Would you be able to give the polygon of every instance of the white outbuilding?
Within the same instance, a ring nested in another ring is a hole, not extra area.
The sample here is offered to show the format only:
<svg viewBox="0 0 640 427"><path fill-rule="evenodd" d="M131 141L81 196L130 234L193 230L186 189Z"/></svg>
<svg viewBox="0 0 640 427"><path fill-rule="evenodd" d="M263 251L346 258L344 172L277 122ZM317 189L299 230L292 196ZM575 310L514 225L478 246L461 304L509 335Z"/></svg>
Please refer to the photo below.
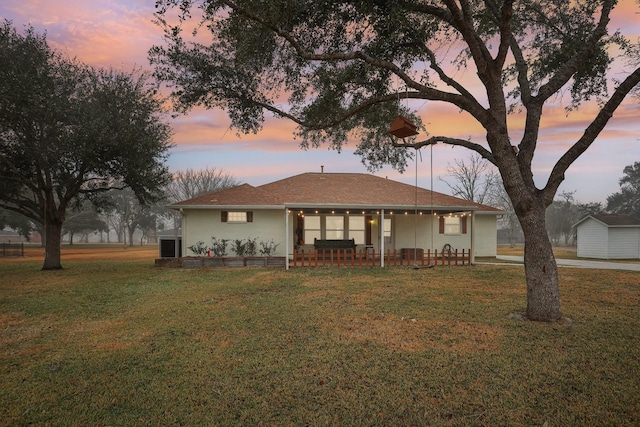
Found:
<svg viewBox="0 0 640 427"><path fill-rule="evenodd" d="M616 215L601 214L587 216L574 225L577 231L577 256L587 258L610 259L640 259L640 220L628 215Z"/></svg>

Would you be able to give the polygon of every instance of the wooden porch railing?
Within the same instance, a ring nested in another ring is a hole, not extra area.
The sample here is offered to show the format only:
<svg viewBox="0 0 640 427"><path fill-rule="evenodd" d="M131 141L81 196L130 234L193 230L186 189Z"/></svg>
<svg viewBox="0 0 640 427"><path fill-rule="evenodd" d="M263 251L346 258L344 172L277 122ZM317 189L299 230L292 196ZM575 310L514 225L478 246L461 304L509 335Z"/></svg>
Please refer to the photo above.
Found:
<svg viewBox="0 0 640 427"><path fill-rule="evenodd" d="M289 267L349 266L381 266L380 252L376 253L375 249L364 250L360 249L310 249L299 252L294 252ZM383 254L385 266L412 266L449 265L459 266L470 265L470 249L435 251L428 250L424 251L417 251L417 260L413 251L408 251L403 255L395 249L389 249Z"/></svg>

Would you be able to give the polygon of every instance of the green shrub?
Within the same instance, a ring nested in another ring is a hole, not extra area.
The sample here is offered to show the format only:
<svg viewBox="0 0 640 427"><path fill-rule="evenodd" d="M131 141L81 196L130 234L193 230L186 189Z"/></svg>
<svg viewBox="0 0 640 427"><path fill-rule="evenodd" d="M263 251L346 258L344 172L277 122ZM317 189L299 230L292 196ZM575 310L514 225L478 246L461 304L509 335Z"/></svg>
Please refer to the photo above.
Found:
<svg viewBox="0 0 640 427"><path fill-rule="evenodd" d="M210 238L212 241L211 252L214 257L223 257L227 255L227 245L230 239L218 239L215 237Z"/></svg>
<svg viewBox="0 0 640 427"><path fill-rule="evenodd" d="M246 240L240 239L235 239L233 242L232 249L238 257L251 256L255 256L257 252L257 246L256 244L257 238L247 238Z"/></svg>
<svg viewBox="0 0 640 427"><path fill-rule="evenodd" d="M257 243L257 237L252 239L247 237L247 241L245 243L245 256L255 256L257 252L257 246L256 241Z"/></svg>
<svg viewBox="0 0 640 427"><path fill-rule="evenodd" d="M275 255L277 247L279 246L279 243L275 243L272 238L270 241L260 241L260 243L259 243L261 247L260 251L261 255L269 257Z"/></svg>
<svg viewBox="0 0 640 427"><path fill-rule="evenodd" d="M203 241L199 241L192 245L187 248L196 255L198 256L202 256L206 255L209 248L207 247Z"/></svg>
<svg viewBox="0 0 640 427"><path fill-rule="evenodd" d="M232 243L232 249L238 257L243 257L245 254L246 247L245 242L241 239L234 239Z"/></svg>

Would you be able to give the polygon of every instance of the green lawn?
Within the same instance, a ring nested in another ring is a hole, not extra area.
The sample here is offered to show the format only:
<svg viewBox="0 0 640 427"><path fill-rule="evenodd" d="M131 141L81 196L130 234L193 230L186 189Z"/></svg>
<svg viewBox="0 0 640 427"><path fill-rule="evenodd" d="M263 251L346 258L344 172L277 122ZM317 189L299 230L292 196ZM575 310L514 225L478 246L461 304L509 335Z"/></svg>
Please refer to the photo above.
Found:
<svg viewBox="0 0 640 427"><path fill-rule="evenodd" d="M510 315L525 309L523 268L510 266L442 267L419 270L405 268L261 269L158 269L148 260L124 261L67 261L63 271L41 272L39 262L0 263L0 425L222 425L328 425L543 426L640 426L640 275L636 273L561 268L562 308L567 320L552 324L531 323Z"/></svg>

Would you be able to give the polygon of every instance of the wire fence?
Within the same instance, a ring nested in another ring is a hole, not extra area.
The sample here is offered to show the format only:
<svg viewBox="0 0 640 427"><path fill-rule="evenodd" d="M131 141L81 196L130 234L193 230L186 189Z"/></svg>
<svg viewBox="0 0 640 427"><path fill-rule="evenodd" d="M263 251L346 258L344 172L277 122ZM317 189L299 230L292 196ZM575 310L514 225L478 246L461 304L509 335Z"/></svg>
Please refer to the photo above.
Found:
<svg viewBox="0 0 640 427"><path fill-rule="evenodd" d="M24 256L24 243L0 243L0 256L5 257L15 257Z"/></svg>

